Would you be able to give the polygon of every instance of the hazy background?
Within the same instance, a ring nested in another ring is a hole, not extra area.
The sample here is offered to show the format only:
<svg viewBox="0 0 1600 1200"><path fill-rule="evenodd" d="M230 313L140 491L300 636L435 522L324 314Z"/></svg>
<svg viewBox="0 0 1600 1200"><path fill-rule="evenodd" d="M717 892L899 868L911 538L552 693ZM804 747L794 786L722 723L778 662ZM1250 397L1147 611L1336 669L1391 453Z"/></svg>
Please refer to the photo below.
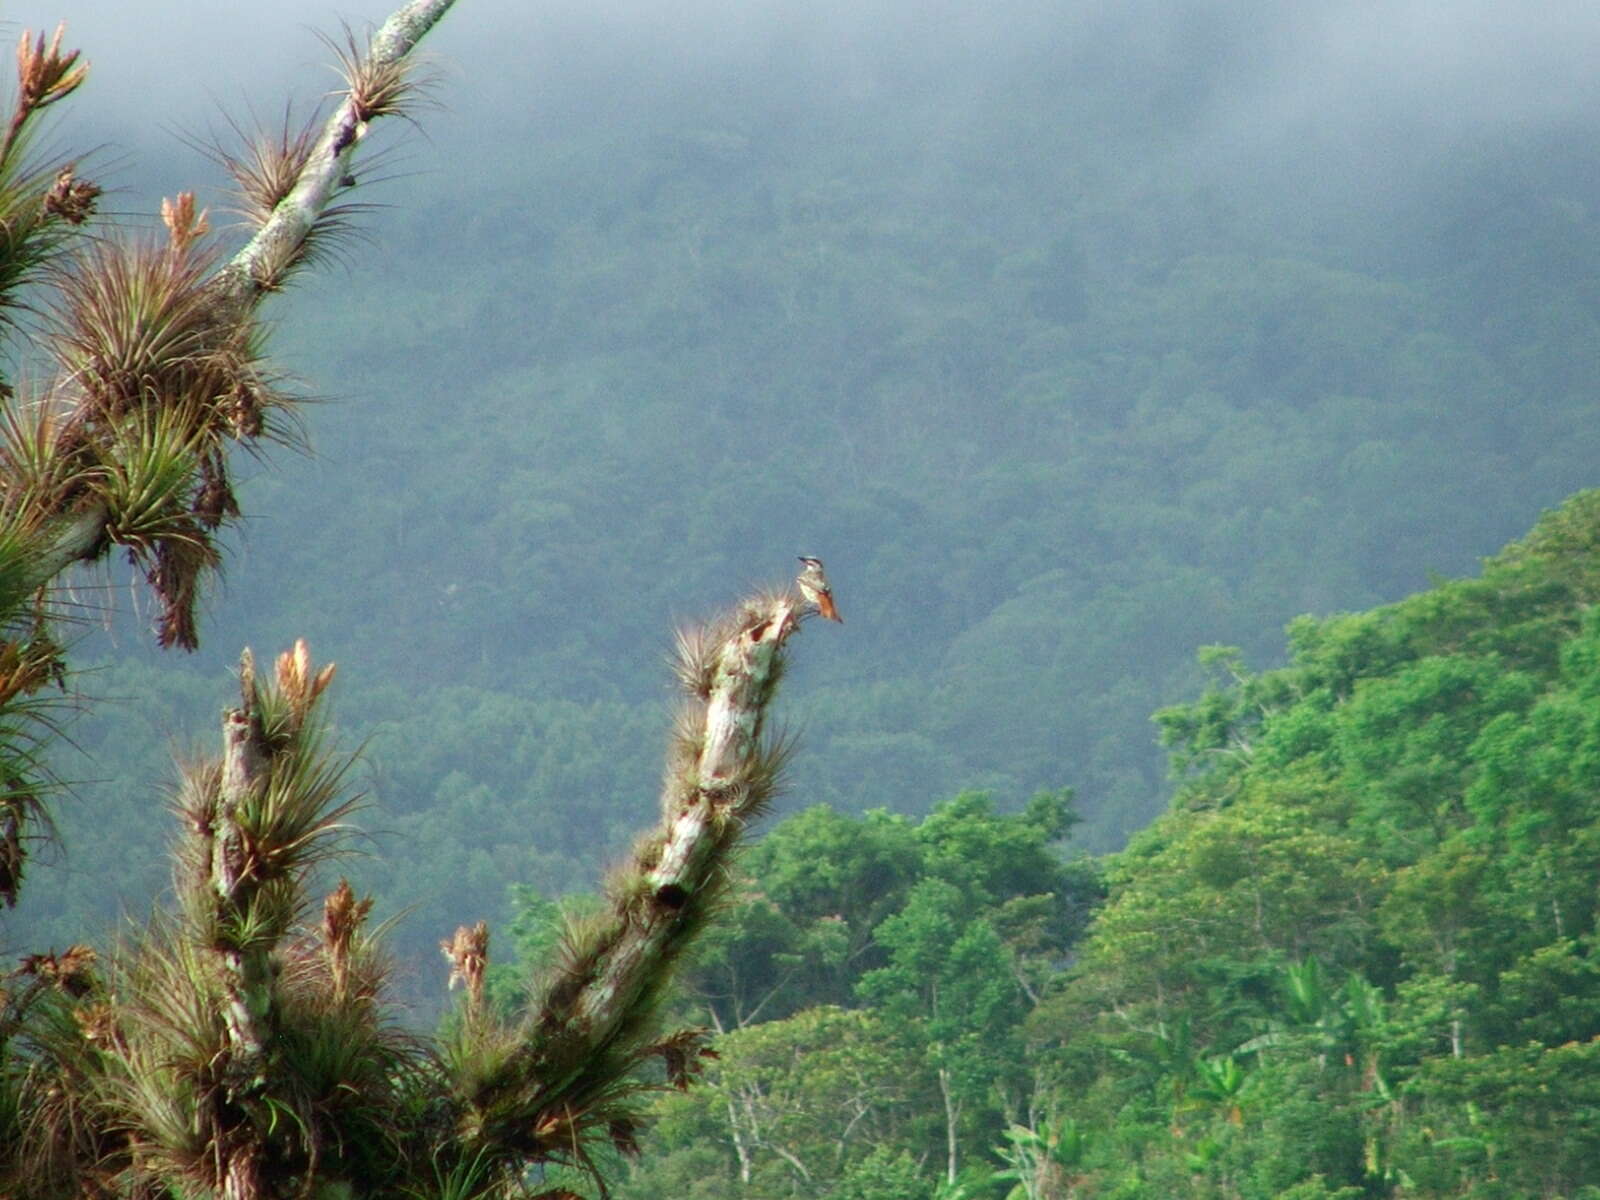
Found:
<svg viewBox="0 0 1600 1200"><path fill-rule="evenodd" d="M1270 665L1295 614L1367 607L1465 571L1595 474L1597 81L1600 17L1590 5L1260 4L493 4L465 0L425 42L437 106L389 130L362 242L274 307L280 361L321 403L307 417L317 456L242 467L246 519L195 657L151 653L137 615L87 637L85 691L103 698L61 772L84 782L62 810L68 857L37 883L8 941L56 940L160 888L161 792L173 747L207 744L240 645L268 653L300 635L341 665L340 726L365 747L372 857L352 867L395 907L414 904L401 947L419 958L457 922L501 914L508 881L576 888L652 814L669 627L814 553L826 557L848 624L804 633L784 706L804 735L787 802L924 811L938 798L979 786L1012 807L1040 786L1077 788L1087 846L1108 850L1160 809L1166 785L1148 713L1201 687L1194 649L1223 641ZM193 187L219 213L226 183L195 143L306 107L335 81L313 30L366 29L386 8L106 5L8 8L13 26L67 26L94 73L52 137L118 190L109 206L146 225L162 195Z"/></svg>

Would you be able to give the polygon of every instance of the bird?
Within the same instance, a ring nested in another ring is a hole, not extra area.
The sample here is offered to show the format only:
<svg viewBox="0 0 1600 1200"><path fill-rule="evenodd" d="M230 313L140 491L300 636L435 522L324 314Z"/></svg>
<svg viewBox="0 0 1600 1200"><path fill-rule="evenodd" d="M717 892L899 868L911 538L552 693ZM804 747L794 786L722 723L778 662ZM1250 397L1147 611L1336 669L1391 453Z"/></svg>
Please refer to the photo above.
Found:
<svg viewBox="0 0 1600 1200"><path fill-rule="evenodd" d="M816 608L820 615L825 618L843 624L834 601L832 591L825 574L822 561L818 558L807 556L798 556L803 568L796 581L800 591L805 600Z"/></svg>

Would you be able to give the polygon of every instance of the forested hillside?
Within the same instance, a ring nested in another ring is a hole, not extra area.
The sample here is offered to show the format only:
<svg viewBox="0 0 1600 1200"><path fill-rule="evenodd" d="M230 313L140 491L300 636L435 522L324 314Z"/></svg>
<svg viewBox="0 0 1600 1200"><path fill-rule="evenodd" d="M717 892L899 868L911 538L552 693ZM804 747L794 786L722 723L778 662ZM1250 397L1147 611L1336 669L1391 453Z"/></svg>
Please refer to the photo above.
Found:
<svg viewBox="0 0 1600 1200"><path fill-rule="evenodd" d="M373 223L384 254L353 253L349 275L296 297L276 345L318 404L306 419L315 459L281 458L241 489L252 514L190 664L150 661L130 621L81 648L106 662L80 684L95 702L59 772L81 783L59 814L66 858L17 913L25 944L72 940L165 886L163 793L172 749L210 735L240 645L272 650L300 635L341 667L340 726L366 749L373 856L351 868L403 921L399 949L432 972L437 940L461 921L505 915L510 882L552 895L582 887L653 810L670 625L741 582L787 578L799 552L826 558L846 622L840 637L809 638L789 686L800 736L787 806L926 815L940 799L979 789L1010 813L1040 790L1074 789L1081 845L1110 851L1162 809L1170 792L1148 714L1198 692L1197 645L1235 643L1254 664L1277 662L1279 630L1296 615L1365 609L1461 573L1593 476L1600 449L1593 402L1600 292L1588 91L1547 72L1532 104L1502 104L1543 60L1509 55L1502 74L1441 38L1431 72L1391 63L1381 90L1338 80L1358 52L1320 27L1222 4L1109 12L1063 3L995 6L984 19L942 7L811 5L756 14L713 5L667 19L591 6L461 16L439 45L446 111L429 115L424 174L397 163ZM124 579L116 569L82 591L89 605L117 602ZM189 185L145 169L126 202ZM158 136L143 122L126 127L145 163ZM1545 29L1540 54L1582 47Z"/></svg>
<svg viewBox="0 0 1600 1200"><path fill-rule="evenodd" d="M880 811L855 820L819 807L785 820L747 858L748 879L733 921L690 978L691 995L723 1030L705 1087L669 1097L626 1194L642 1197L1085 1198L1576 1197L1600 1196L1600 954L1595 883L1600 857L1600 492L1583 492L1489 562L1480 577L1441 585L1397 604L1291 626L1288 666L1255 675L1231 649L1206 653L1219 678L1200 698L1159 714L1180 784L1172 809L1105 861L1061 860L1048 847L1065 830L1063 797L1045 794L1011 818L970 794L940 805L919 826Z"/></svg>

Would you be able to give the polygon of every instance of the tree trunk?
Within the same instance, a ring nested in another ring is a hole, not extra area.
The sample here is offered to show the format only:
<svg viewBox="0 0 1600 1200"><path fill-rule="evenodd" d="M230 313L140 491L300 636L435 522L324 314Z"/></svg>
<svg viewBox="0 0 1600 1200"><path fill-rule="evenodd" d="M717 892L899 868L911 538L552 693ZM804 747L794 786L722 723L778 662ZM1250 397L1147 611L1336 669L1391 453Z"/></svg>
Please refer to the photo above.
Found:
<svg viewBox="0 0 1600 1200"><path fill-rule="evenodd" d="M249 904L249 888L245 879L245 840L237 812L263 784L267 761L257 742L251 712L230 708L223 716L224 756L211 849L211 886L215 908L213 922L217 928L238 927ZM270 1037L271 1005L269 947L216 949L225 995L225 1017L232 1046L233 1066L256 1085L262 1080L262 1062Z"/></svg>
<svg viewBox="0 0 1600 1200"><path fill-rule="evenodd" d="M731 1096L727 1103L731 1136L739 1166L739 1177L742 1184L749 1184L751 1176L751 1152L746 1143L745 1137L739 1121L736 1106Z"/></svg>
<svg viewBox="0 0 1600 1200"><path fill-rule="evenodd" d="M773 781L760 779L760 740L765 707L775 685L778 653L798 623L794 598L785 595L742 612L738 623L713 652L703 727L693 761L670 779L663 800L665 822L654 863L643 874L652 903L628 920L593 981L581 990L572 1007L570 1019L598 1044L604 1043L628 1015L633 1001L650 986L679 933L678 914L712 882L717 848L728 845L752 807L764 801Z"/></svg>
<svg viewBox="0 0 1600 1200"><path fill-rule="evenodd" d="M955 1097L949 1070L943 1066L936 1071L945 1112L947 1162L946 1179L952 1185L956 1182L958 1167L958 1143L957 1139L958 1125L962 1106L960 1101Z"/></svg>

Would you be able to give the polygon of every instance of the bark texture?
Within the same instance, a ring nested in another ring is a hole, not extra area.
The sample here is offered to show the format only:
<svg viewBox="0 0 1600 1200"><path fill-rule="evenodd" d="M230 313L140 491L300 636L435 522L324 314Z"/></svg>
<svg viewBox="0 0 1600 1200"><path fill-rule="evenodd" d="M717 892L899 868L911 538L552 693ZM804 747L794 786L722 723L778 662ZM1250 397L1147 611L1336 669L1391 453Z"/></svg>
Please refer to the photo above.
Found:
<svg viewBox="0 0 1600 1200"><path fill-rule="evenodd" d="M712 650L712 680L704 704L703 728L692 764L669 775L664 794L664 819L658 861L641 863L649 898L606 955L601 969L573 1005L573 1020L597 1041L604 1041L625 1018L631 1003L646 987L677 934L686 906L721 880L714 876L749 816L767 799L773 785L761 740L767 705L776 688L779 653L798 622L792 598L785 596L743 610Z"/></svg>
<svg viewBox="0 0 1600 1200"><path fill-rule="evenodd" d="M373 111L360 86L353 86L325 124L294 187L251 240L218 275L214 285L220 298L248 306L278 285L287 270L296 262L306 241L348 175L350 158L368 132L371 119L383 113ZM450 8L455 0L415 0L390 16L372 36L363 67L375 76L397 67Z"/></svg>

